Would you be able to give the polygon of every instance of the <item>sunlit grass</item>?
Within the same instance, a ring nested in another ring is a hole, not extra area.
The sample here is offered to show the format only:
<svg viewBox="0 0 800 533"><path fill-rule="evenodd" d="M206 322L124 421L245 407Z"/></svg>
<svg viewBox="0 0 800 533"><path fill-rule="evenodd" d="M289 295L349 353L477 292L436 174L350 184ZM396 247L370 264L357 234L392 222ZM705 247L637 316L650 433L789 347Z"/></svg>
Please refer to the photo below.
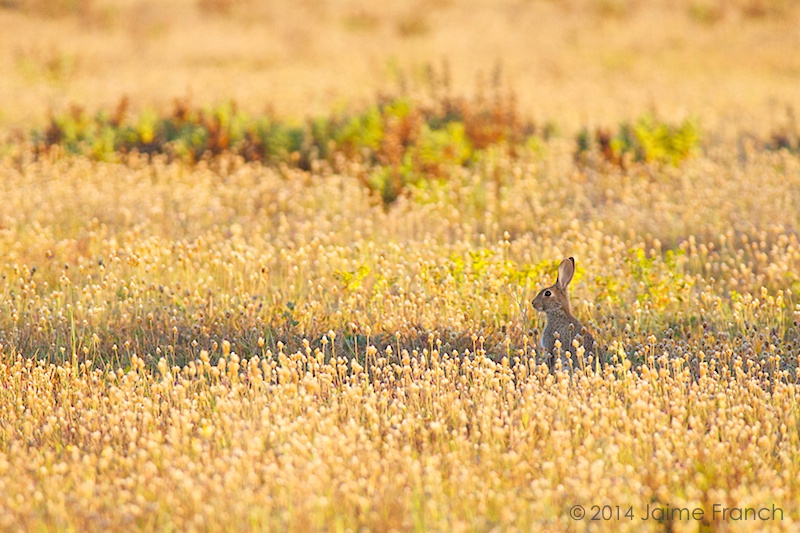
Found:
<svg viewBox="0 0 800 533"><path fill-rule="evenodd" d="M0 126L0 231L0 531L796 531L800 520L800 416L797 387L800 351L800 143L796 117L798 4L785 0L688 0L657 2L618 0L375 2L0 0ZM566 256L576 257L578 269L570 286L571 309L591 331L607 364L601 371L548 372L537 349L544 320L529 304ZM778 521L714 520L713 506L783 509ZM704 509L702 520L641 521L647 506ZM590 523L593 505L619 507L623 518ZM375 93L418 97L375 107ZM583 521L569 518L576 503L588 510ZM450 110L443 102L472 102ZM204 107L231 100L239 106Z"/></svg>
<svg viewBox="0 0 800 533"><path fill-rule="evenodd" d="M7 385L3 398L5 422L0 437L4 527L75 529L327 529L368 527L431 530L506 528L564 530L571 524L566 510L575 503L608 503L636 509L636 520L607 524L609 530L641 530L645 504L706 507L718 502L731 506L768 506L773 503L787 510L785 519L767 526L791 529L798 490L798 394L796 386L778 381L765 391L758 366L746 370L739 363L723 374L715 363L701 362L698 378L690 369L689 356L659 357L660 370L648 363L638 374L619 366L600 374L554 375L524 359L495 363L483 355L447 354L435 348L415 351L370 350L367 367L336 355L334 338L325 347L290 353L265 351L244 359L230 351L213 365L205 351L185 368L171 367L163 359L154 371L134 357L129 371L92 370L84 364L54 365L6 355L0 374Z"/></svg>
<svg viewBox="0 0 800 533"><path fill-rule="evenodd" d="M599 524L610 530L668 527L638 520L647 503L686 507L777 505L785 510L784 521L743 525L745 529L794 529L799 490L798 376L800 292L800 162L789 153L712 146L677 166L646 164L630 168L574 165L574 145L557 138L513 158L496 149L470 167L454 167L450 179L414 185L389 208L358 179L359 163L345 163L340 172L262 166L227 157L191 165L141 157L117 165L55 154L34 161L24 150L2 161L0 232L0 411L0 526L6 529L129 529L230 530L269 529L564 530L577 524L566 514L572 504L634 506L636 520ZM609 365L601 373L549 374L535 353L542 321L529 306L536 289L552 282L559 259L576 256L579 269L571 286L572 309L592 331ZM673 523L675 529L715 524Z"/></svg>

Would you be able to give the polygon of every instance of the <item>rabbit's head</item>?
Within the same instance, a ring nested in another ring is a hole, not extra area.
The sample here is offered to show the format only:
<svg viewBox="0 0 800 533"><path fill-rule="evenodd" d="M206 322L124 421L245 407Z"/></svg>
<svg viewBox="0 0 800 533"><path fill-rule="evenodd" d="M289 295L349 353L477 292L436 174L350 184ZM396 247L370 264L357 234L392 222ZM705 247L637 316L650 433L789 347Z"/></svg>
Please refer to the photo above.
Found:
<svg viewBox="0 0 800 533"><path fill-rule="evenodd" d="M568 315L570 314L567 290L568 285L572 279L575 271L575 262L573 256L563 260L558 267L558 276L554 285L541 290L532 302L533 308L540 312L550 313L558 310L562 310Z"/></svg>

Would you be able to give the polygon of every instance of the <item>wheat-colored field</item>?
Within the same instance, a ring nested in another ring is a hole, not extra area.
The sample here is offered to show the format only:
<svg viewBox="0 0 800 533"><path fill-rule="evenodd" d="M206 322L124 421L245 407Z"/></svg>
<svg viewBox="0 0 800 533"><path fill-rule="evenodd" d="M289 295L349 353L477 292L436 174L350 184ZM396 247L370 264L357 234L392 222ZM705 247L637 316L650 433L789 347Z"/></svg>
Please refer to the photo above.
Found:
<svg viewBox="0 0 800 533"><path fill-rule="evenodd" d="M757 127L769 127L782 116L783 107L800 99L797 78L800 73L800 10L794 0L436 0L432 1L306 0L294 2L262 0L5 0L0 6L0 125L28 128L32 122L44 122L49 110L62 110L76 101L92 109L111 107L126 93L136 105L168 106L175 97L190 97L204 104L232 98L251 113L268 109L292 117L330 113L331 107L372 101L376 91L396 88L401 78L410 83L424 74L426 66L448 63L453 85L460 94L474 91L479 78L488 83L499 65L502 77L516 90L523 110L539 121L555 120L566 129L609 123L654 109L674 118L699 113L711 124L734 115L747 117Z"/></svg>
<svg viewBox="0 0 800 533"><path fill-rule="evenodd" d="M21 170L4 163L0 340L2 347L1 515L5 529L274 529L563 530L584 525L567 515L572 504L632 507L635 518L595 523L598 529L646 530L715 528L792 530L796 526L800 468L797 373L800 272L798 159L785 153L759 153L742 165L732 152L698 157L677 168L582 175L571 170L571 153L555 140L542 155L489 159L440 188L421 190L385 210L352 175L320 175L219 161L217 168L159 163L106 164L75 157L26 163ZM534 289L552 280L556 260L569 253L579 260L572 296L574 311L590 325L612 364L601 373L549 374L534 355L542 320L528 306ZM714 506L782 508L780 521L734 522L711 516ZM706 520L640 521L648 505L706 509Z"/></svg>
<svg viewBox="0 0 800 533"><path fill-rule="evenodd" d="M800 525L800 148L791 108L797 101L797 8L779 0L729 2L543 1L497 3L444 1L414 7L390 1L383 10L353 2L266 3L204 0L169 3L0 1L0 37L2 145L0 151L0 527L3 531L310 531L796 531ZM75 101L89 110L111 109L124 93L136 108L165 106L181 95L207 104L233 97L248 113L276 105L276 116L316 115L371 96L400 73L413 73L439 57L449 60L453 93L474 90L476 70L490 74L498 57L504 62L502 85L515 88L521 111L552 122L552 132L518 147L498 142L421 180L414 166L396 199L386 200L370 181L389 164L362 151L351 158L335 152L302 168L287 159L250 162L233 153L186 159L126 152L103 162L89 150L37 145L26 132L45 127L47 114ZM553 282L559 261L569 255L578 261L570 292L573 312L588 326L601 348L602 370L550 371L537 347L544 323L529 304L538 289ZM649 111L669 123L695 116L701 142L680 160L605 160L597 149L576 157L576 128L609 127Z"/></svg>

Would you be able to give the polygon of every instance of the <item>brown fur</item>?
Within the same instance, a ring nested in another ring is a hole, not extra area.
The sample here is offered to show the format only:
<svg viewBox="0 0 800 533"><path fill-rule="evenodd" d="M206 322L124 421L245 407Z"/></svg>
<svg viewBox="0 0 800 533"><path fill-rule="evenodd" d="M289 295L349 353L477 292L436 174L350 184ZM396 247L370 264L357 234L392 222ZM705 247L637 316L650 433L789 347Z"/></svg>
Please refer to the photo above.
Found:
<svg viewBox="0 0 800 533"><path fill-rule="evenodd" d="M561 343L561 357L562 369L570 369L569 359L565 353L569 352L572 356L572 367L577 368L584 368L585 360L578 361L572 341L576 338L583 346L587 355L594 353L595 344L592 336L586 330L583 325L570 311L567 289L575 271L575 263L574 258L570 257L561 262L558 268L558 276L554 285L542 289L532 302L533 308L546 314L546 324L542 335L540 344L544 351L549 366L554 369L556 361L554 356L555 352L556 333Z"/></svg>

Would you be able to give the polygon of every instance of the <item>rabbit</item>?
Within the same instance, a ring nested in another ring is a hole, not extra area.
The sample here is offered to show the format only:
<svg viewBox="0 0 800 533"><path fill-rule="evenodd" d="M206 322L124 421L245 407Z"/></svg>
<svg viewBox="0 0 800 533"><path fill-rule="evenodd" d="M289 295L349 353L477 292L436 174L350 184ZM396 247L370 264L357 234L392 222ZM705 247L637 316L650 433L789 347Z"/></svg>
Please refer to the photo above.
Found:
<svg viewBox="0 0 800 533"><path fill-rule="evenodd" d="M551 369L555 368L555 345L557 336L561 343L561 357L562 369L567 370L574 368L584 368L585 361L577 359L576 350L573 346L573 339L578 339L582 344L585 350L585 357L594 353L595 345L594 338L586 330L583 325L570 311L567 288L574 275L575 269L575 261L572 256L563 260L558 267L558 275L555 285L542 289L532 301L533 309L546 313L546 324L540 342L548 361L548 365ZM572 367L566 355L567 350L572 356Z"/></svg>

